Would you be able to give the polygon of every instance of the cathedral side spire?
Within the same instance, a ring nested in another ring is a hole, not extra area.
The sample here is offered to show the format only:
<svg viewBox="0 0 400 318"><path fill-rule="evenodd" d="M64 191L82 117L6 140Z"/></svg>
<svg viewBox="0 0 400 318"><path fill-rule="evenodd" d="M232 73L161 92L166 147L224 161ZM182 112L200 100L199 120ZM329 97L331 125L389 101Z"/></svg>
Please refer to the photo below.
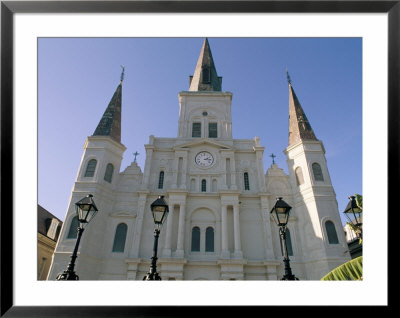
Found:
<svg viewBox="0 0 400 318"><path fill-rule="evenodd" d="M317 140L317 139L301 105L296 95L292 86L292 82L290 78L289 74L286 70L289 89L289 146L303 140Z"/></svg>
<svg viewBox="0 0 400 318"><path fill-rule="evenodd" d="M122 71L121 75L120 82L99 123L92 136L108 136L112 137L115 141L121 142L121 111L122 89L122 84L124 76L124 67L122 67Z"/></svg>
<svg viewBox="0 0 400 318"><path fill-rule="evenodd" d="M193 76L190 76L190 84L189 91L221 91L222 81L222 77L218 77L211 51L208 40L209 39L205 38L203 43L198 61Z"/></svg>

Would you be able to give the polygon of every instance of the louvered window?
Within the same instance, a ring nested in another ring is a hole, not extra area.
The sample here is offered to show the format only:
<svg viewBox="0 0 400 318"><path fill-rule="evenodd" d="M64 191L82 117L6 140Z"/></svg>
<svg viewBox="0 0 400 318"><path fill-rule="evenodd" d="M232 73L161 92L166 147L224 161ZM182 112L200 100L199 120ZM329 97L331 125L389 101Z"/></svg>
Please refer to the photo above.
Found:
<svg viewBox="0 0 400 318"><path fill-rule="evenodd" d="M217 130L217 123L209 123L209 138L216 138L218 137Z"/></svg>
<svg viewBox="0 0 400 318"><path fill-rule="evenodd" d="M318 163L314 163L313 162L312 167L314 178L315 181L324 181L324 180L321 167Z"/></svg>
<svg viewBox="0 0 400 318"><path fill-rule="evenodd" d="M210 68L206 67L205 66L202 70L202 83L209 84L211 80L210 79L211 75L210 77Z"/></svg>
<svg viewBox="0 0 400 318"><path fill-rule="evenodd" d="M110 183L112 182L112 177L114 168L112 164L109 163L106 168L105 174L104 176L104 180Z"/></svg>
<svg viewBox="0 0 400 318"><path fill-rule="evenodd" d="M244 180L245 190L250 190L249 183L249 177L247 172L245 172L244 175Z"/></svg>
<svg viewBox="0 0 400 318"><path fill-rule="evenodd" d="M195 122L194 124L193 122L192 129L192 137L201 137L201 123Z"/></svg>
<svg viewBox="0 0 400 318"><path fill-rule="evenodd" d="M86 169L84 177L92 177L94 176L95 168L96 170L97 160L95 159L90 159L88 163Z"/></svg>
<svg viewBox="0 0 400 318"><path fill-rule="evenodd" d="M333 222L329 221L328 220L325 224L326 231L328 239L329 244L339 244L338 238L335 227Z"/></svg>
<svg viewBox="0 0 400 318"><path fill-rule="evenodd" d="M206 180L203 179L201 182L201 190L202 192L206 192Z"/></svg>

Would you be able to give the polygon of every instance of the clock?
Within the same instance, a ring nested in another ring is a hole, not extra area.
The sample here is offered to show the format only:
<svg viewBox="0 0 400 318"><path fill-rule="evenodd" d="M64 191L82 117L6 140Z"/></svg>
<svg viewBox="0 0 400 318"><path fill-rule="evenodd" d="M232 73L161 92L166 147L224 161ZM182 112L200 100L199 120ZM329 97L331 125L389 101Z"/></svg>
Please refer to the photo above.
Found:
<svg viewBox="0 0 400 318"><path fill-rule="evenodd" d="M201 167L209 167L213 164L214 160L213 156L209 152L205 151L201 151L203 152L200 152L196 155L195 160L196 164Z"/></svg>

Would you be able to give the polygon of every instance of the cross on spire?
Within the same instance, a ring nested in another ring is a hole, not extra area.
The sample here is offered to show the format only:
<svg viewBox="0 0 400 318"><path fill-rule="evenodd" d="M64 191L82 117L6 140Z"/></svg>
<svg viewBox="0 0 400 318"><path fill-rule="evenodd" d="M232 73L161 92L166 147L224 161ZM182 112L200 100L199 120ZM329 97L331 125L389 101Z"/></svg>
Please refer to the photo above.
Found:
<svg viewBox="0 0 400 318"><path fill-rule="evenodd" d="M290 76L288 72L288 70L286 67L286 74L288 83L291 85L291 80Z"/></svg>
<svg viewBox="0 0 400 318"><path fill-rule="evenodd" d="M272 164L275 164L274 158L276 157L273 153L269 156L272 158Z"/></svg>
<svg viewBox="0 0 400 318"><path fill-rule="evenodd" d="M124 79L125 67L121 65L122 71L120 79L121 84L122 83Z"/></svg>
<svg viewBox="0 0 400 318"><path fill-rule="evenodd" d="M134 157L134 162L136 162L136 158L138 154L139 155L140 154L136 151L137 152L133 153Z"/></svg>

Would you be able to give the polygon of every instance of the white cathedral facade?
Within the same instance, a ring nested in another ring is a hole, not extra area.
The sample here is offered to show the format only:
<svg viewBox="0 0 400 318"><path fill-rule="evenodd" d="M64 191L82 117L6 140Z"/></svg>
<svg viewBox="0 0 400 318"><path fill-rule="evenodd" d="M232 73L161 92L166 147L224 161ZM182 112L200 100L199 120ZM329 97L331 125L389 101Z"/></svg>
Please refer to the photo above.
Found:
<svg viewBox="0 0 400 318"><path fill-rule="evenodd" d="M87 137L77 177L73 187L64 223L54 255L48 279L53 280L66 269L76 242L77 220L75 216L75 202L92 193L99 212L83 233L75 269L81 280L142 280L149 270L153 247L154 224L149 205L163 194L169 206L169 214L161 230L158 246L157 271L163 280L280 280L284 274L283 256L278 227L271 218L270 212L279 196L292 207L288 226L287 245L292 273L301 280L318 280L331 270L350 259L334 191L328 171L323 143L317 139L289 81L289 143L284 152L287 158L289 176L275 164L264 173L263 156L264 148L257 137L246 140L233 138L231 109L232 93L221 90L222 78L217 75L208 40L205 38L188 91L179 92L179 109L178 134L176 138L169 138L150 136L146 148L146 159L143 171L135 162L120 172L122 157L126 148L121 142L121 105L122 79L93 135Z"/></svg>

